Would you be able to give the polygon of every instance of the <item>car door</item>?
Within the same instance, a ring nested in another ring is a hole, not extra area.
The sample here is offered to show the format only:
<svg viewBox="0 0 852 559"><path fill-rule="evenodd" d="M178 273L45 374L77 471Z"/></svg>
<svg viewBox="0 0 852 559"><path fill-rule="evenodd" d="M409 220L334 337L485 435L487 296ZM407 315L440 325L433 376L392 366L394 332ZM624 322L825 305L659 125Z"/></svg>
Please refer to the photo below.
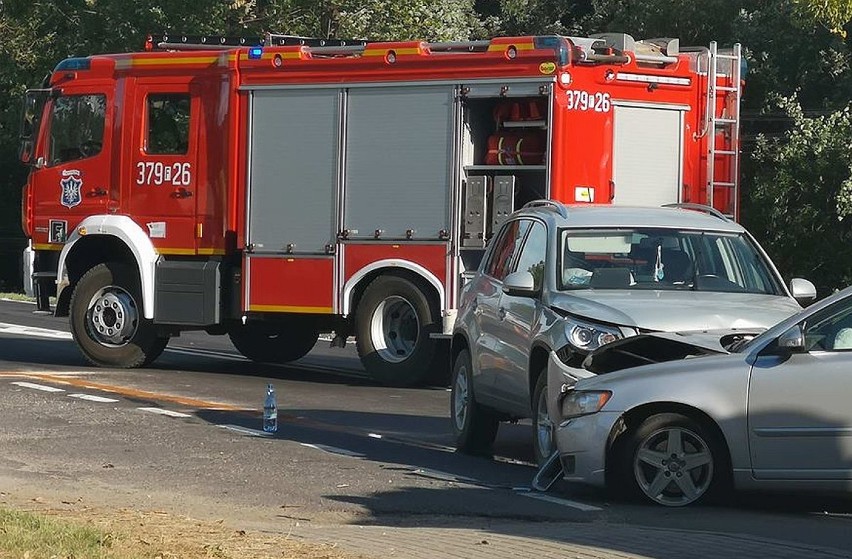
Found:
<svg viewBox="0 0 852 559"><path fill-rule="evenodd" d="M475 326L473 336L474 390L479 401L488 401L493 398L496 377L507 365L507 353L503 346L502 320L498 312L502 290L502 281L510 271L520 250L523 238L530 224L529 220L511 220L506 223L496 237L495 244L484 263L472 286L472 298L469 303L473 308Z"/></svg>
<svg viewBox="0 0 852 559"><path fill-rule="evenodd" d="M852 480L852 406L849 402L852 379L852 302L847 298L808 317L804 325L806 352L792 354L788 357L766 356L758 358L753 366L749 388L748 420L750 448L754 477L761 479Z"/></svg>
<svg viewBox="0 0 852 559"><path fill-rule="evenodd" d="M501 342L501 348L504 358L504 366L495 371L495 395L506 403L506 408L520 415L530 414L529 360L532 341L535 334L534 326L540 311L540 298L505 294L501 289L498 303L497 316ZM533 221L528 229L519 255L511 271L529 271L533 276L536 288L540 289L543 281L548 237L546 226L541 221Z"/></svg>

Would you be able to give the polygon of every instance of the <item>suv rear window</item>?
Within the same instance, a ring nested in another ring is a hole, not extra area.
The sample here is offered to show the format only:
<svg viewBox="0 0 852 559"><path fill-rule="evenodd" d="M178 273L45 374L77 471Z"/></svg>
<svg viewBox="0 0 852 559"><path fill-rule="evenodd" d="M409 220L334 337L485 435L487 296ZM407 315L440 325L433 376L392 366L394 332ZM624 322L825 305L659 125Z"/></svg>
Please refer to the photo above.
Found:
<svg viewBox="0 0 852 559"><path fill-rule="evenodd" d="M737 292L777 295L782 292L777 280L768 263L751 241L745 235L733 233L644 228L629 229L583 230L561 229L560 234L560 289L683 289L704 291Z"/></svg>

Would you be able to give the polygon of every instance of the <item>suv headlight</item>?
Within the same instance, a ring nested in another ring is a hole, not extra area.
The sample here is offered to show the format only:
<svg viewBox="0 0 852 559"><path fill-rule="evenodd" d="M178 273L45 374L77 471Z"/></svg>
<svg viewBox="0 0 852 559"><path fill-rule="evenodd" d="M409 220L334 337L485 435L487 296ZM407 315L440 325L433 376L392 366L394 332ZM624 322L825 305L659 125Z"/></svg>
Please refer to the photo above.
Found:
<svg viewBox="0 0 852 559"><path fill-rule="evenodd" d="M566 328L566 336L571 345L577 349L582 350L586 353L593 351L601 346L619 339L623 337L621 331L615 327L589 323L569 318L565 320Z"/></svg>
<svg viewBox="0 0 852 559"><path fill-rule="evenodd" d="M560 403L560 411L563 419L568 419L585 415L596 413L602 409L612 396L612 392L608 391L582 391L570 390L563 398Z"/></svg>

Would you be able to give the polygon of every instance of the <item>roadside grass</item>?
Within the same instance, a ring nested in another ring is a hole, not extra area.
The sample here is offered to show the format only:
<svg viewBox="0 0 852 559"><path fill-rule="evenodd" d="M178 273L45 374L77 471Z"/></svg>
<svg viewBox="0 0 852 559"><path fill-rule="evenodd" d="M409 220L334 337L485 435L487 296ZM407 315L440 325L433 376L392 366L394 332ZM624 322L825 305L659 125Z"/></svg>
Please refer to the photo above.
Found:
<svg viewBox="0 0 852 559"><path fill-rule="evenodd" d="M28 512L0 509L0 557L30 557L34 559L45 557L71 557L83 559L105 557L105 552L112 546L112 537L107 533L88 527L49 518Z"/></svg>
<svg viewBox="0 0 852 559"><path fill-rule="evenodd" d="M4 299L16 301L25 301L34 302L35 299L23 293L5 292L0 292L0 299Z"/></svg>
<svg viewBox="0 0 852 559"><path fill-rule="evenodd" d="M101 510L85 507L69 510L50 509L35 511L26 511L0 506L0 559L256 559L286 558L297 559L355 559L360 556L347 554L330 545L309 543L288 535L232 529L219 522L198 521L159 511L142 512L127 509Z"/></svg>

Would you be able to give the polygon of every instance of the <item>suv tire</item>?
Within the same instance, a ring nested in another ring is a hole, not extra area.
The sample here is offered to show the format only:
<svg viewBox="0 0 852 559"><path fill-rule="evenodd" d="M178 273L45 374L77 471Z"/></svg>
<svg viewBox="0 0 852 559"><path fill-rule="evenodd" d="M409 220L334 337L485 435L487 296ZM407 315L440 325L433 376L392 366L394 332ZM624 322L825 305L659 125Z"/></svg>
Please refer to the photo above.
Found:
<svg viewBox="0 0 852 559"><path fill-rule="evenodd" d="M453 365L451 399L451 418L457 449L462 452L474 455L489 455L499 427L499 421L496 415L476 402L473 384L471 358L467 349L460 351Z"/></svg>

